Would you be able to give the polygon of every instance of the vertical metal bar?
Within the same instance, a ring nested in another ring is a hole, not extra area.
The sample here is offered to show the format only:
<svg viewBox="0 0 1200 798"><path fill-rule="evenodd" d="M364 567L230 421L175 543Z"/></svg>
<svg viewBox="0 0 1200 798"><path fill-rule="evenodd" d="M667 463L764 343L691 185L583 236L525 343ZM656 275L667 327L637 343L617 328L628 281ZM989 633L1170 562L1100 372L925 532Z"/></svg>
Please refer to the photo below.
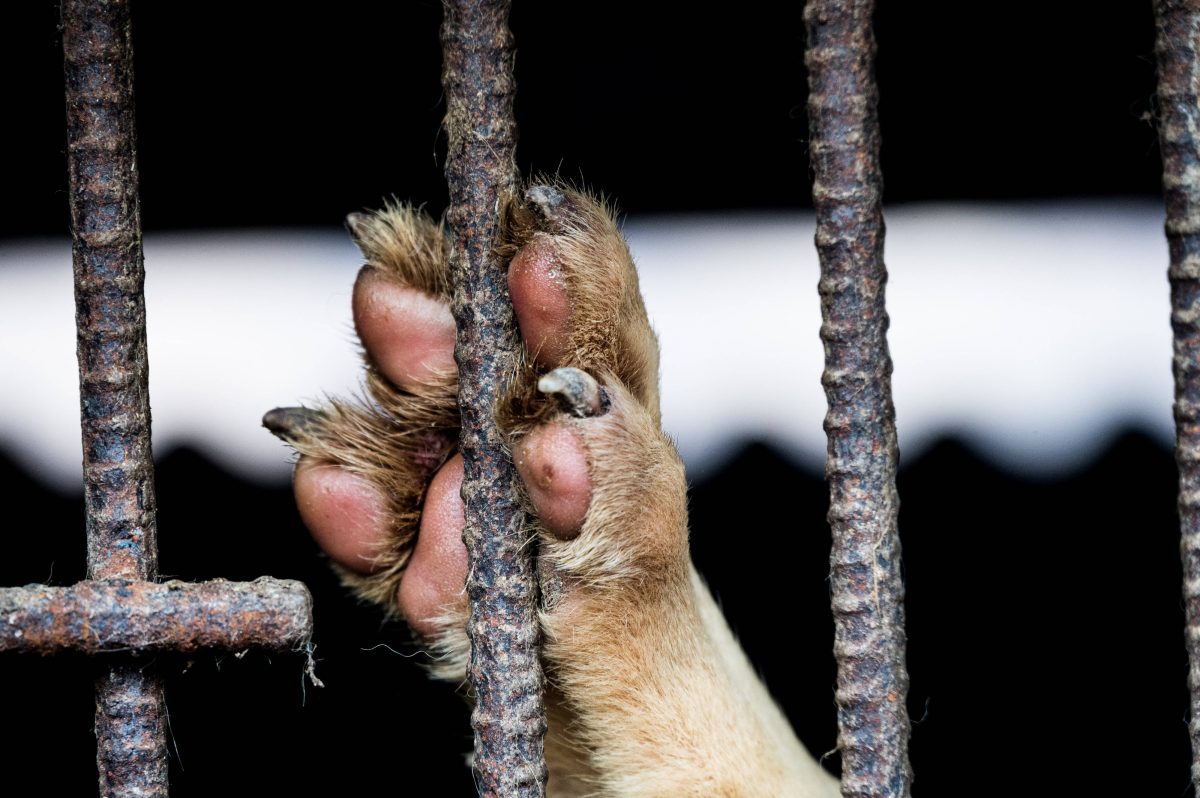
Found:
<svg viewBox="0 0 1200 798"><path fill-rule="evenodd" d="M102 798L165 798L168 794L168 765L164 723L164 700L161 679L156 675L147 673L143 665L136 662L125 662L108 668L97 678L95 724L97 740L97 762L99 777L99 793Z"/></svg>
<svg viewBox="0 0 1200 798"><path fill-rule="evenodd" d="M89 579L148 579L156 573L155 505L149 431L150 423L143 286L144 278L135 151L129 8L126 0L67 0L63 5L64 40L67 92L68 161L70 175L77 332L87 514Z"/></svg>
<svg viewBox="0 0 1200 798"><path fill-rule="evenodd" d="M128 0L64 0L62 10L71 209L88 549L89 579L153 580L157 571L156 518L151 454L143 283L144 277L135 152L131 26ZM167 768L161 681L134 661L109 668L97 679L96 735L101 796L166 796Z"/></svg>
<svg viewBox="0 0 1200 798"><path fill-rule="evenodd" d="M466 528L464 535L470 562L466 589L472 604L468 630L472 645L469 673L477 698L471 721L475 730L474 769L483 796L543 796L545 792L543 677L538 653L537 580L532 547L527 545L523 513L515 499L518 479L492 415L498 391L515 368L520 343L507 287L507 265L493 255L501 206L516 190L513 48L508 0L447 0L442 30L448 147L446 175L451 200L447 215L451 234L450 264L454 288L452 307L458 331L456 354L459 369Z"/></svg>
<svg viewBox="0 0 1200 798"><path fill-rule="evenodd" d="M1200 44L1200 3L1193 0L1159 0L1155 3L1160 142L1163 162L1163 186L1166 210L1165 230L1169 245L1175 385L1176 459L1179 472L1178 508L1180 516L1186 622L1185 640L1189 655L1190 733L1193 752L1192 782L1200 785L1200 59L1196 49Z"/></svg>
<svg viewBox="0 0 1200 798"><path fill-rule="evenodd" d="M809 83L810 154L814 175L814 198L825 355L823 381L829 407L825 422L828 439L826 474L832 492L828 518L832 529L831 577L837 666L838 741L842 759L843 796L908 796L912 777L908 757L909 721L906 706L908 679L904 658L905 636L895 480L898 454L890 380L892 366L886 340L888 321L884 299L887 275L882 256L884 233L874 59L871 0L810 0L805 10Z"/></svg>

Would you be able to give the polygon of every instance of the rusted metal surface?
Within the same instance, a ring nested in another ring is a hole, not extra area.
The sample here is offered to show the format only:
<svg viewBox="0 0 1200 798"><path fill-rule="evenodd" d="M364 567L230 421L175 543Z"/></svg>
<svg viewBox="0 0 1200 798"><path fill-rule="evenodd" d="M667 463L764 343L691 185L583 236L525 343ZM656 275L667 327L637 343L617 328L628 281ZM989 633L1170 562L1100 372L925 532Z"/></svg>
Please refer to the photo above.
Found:
<svg viewBox="0 0 1200 798"><path fill-rule="evenodd" d="M152 579L157 571L156 512L150 444L142 249L135 151L131 30L128 0L63 0L62 9L69 170L88 549L88 574L90 579ZM168 789L161 681L145 668L122 663L97 678L97 762L102 796L165 796Z"/></svg>
<svg viewBox="0 0 1200 798"><path fill-rule="evenodd" d="M871 23L873 3L868 0L811 0L805 8L809 81L810 156L814 174L813 196L816 213L825 360L823 380L829 407L825 422L828 439L826 474L832 492L828 518L832 529L831 578L837 668L837 697L843 796L908 796L912 777L908 758L909 720L906 707L908 680L904 656L905 636L895 480L898 454L890 380L892 365L886 342L888 319L883 298L887 275L884 267L877 92L873 76L875 47Z"/></svg>
<svg viewBox="0 0 1200 798"><path fill-rule="evenodd" d="M163 651L186 652L209 647L226 649L306 647L311 634L311 597L302 584L263 578L253 583L157 584L156 510L151 456L142 253L135 149L131 36L128 0L63 0L62 9L70 189L88 551L88 581L66 588L35 586L0 590L0 651L117 653L96 679L96 733L100 794L106 798L165 798L168 776L162 684L139 655Z"/></svg>
<svg viewBox="0 0 1200 798"><path fill-rule="evenodd" d="M1193 753L1192 782L1200 785L1200 53L1200 1L1158 0L1155 4L1157 34L1156 51L1158 78L1159 122L1166 215L1165 228L1170 250L1169 278L1171 289L1175 389L1176 459L1179 472L1179 506L1186 620L1185 640L1189 654L1190 722L1189 728Z"/></svg>
<svg viewBox="0 0 1200 798"><path fill-rule="evenodd" d="M70 587L32 586L0 589L0 651L25 651L44 655L70 651L92 654L109 652L156 653L166 651L188 653L201 649L242 650L248 648L286 649L303 647L311 637L311 596L302 583L265 577L250 583L215 581L195 584L176 581L156 583L119 580L83 582Z"/></svg>
<svg viewBox="0 0 1200 798"><path fill-rule="evenodd" d="M121 662L104 670L96 681L96 717L97 759L99 774L99 795L103 798L128 796L134 798L168 796L168 762L165 750L165 720L163 691L161 679L145 677L145 662Z"/></svg>
<svg viewBox="0 0 1200 798"><path fill-rule="evenodd" d="M68 158L72 229L88 544L89 578L152 579L157 570L156 515L149 430L150 422L143 286L144 276L135 153L131 47L128 3L117 0L68 0L62 5L67 103Z"/></svg>
<svg viewBox="0 0 1200 798"><path fill-rule="evenodd" d="M448 151L445 171L451 199L447 215L451 239L450 265L454 286L452 307L458 331L455 354L459 369L466 528L464 533L470 564L466 589L472 605L468 631L473 646L469 674L474 690L475 769L478 788L483 796L543 796L545 790L543 680L538 651L537 586L533 547L527 545L523 514L515 498L518 479L493 418L493 407L505 380L514 372L520 344L507 286L507 265L494 256L501 204L514 194L518 183L515 161L516 126L513 114L513 41L508 26L509 3L502 0L447 0L442 32Z"/></svg>

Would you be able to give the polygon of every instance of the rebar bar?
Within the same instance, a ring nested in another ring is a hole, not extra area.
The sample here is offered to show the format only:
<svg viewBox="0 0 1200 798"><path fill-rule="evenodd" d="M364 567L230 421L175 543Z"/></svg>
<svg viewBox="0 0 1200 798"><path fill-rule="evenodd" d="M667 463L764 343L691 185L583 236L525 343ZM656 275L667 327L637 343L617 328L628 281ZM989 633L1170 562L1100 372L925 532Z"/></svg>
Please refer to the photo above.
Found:
<svg viewBox="0 0 1200 798"><path fill-rule="evenodd" d="M514 195L518 181L515 163L516 125L513 114L513 40L508 25L508 0L447 0L441 35L448 149L445 171L449 192L450 263L454 289L452 306L458 332L455 354L459 369L466 528L464 535L470 563L466 589L472 605L468 630L473 648L469 672L476 699L471 721L475 732L474 770L481 796L543 796L545 791L543 677L539 659L538 594L533 548L527 545L525 516L515 498L518 478L493 418L494 404L506 378L515 372L519 341L507 284L507 265L493 255L502 204Z"/></svg>
<svg viewBox="0 0 1200 798"><path fill-rule="evenodd" d="M20 650L44 655L70 651L91 655L110 652L144 654L164 652L189 653L202 649L241 650L249 648L277 649L300 648L311 638L311 595L301 583L264 577L248 584L220 580L195 584L176 581L157 583L119 580L83 582L69 587L30 586L0 589L0 652Z"/></svg>
<svg viewBox="0 0 1200 798"><path fill-rule="evenodd" d="M96 731L100 794L106 798L166 798L168 777L162 684L139 655L168 651L189 652L201 648L311 648L311 596L301 583L263 578L253 583L157 584L156 510L151 453L142 250L134 126L131 31L128 0L64 0L62 7L70 191L88 551L88 581L66 588L38 586L0 589L0 651L118 653L116 664L107 664L96 680Z"/></svg>
<svg viewBox="0 0 1200 798"><path fill-rule="evenodd" d="M828 517L832 532L831 581L837 666L838 744L841 753L843 797L908 796L911 781L903 600L897 515L899 501L895 484L898 454L890 380L892 366L886 340L888 321L884 299L887 276L883 261L882 181L880 167L871 0L811 0L805 8L809 89L810 156L814 175L813 196L816 213L825 368L822 378L829 406L825 421L828 444L826 471L831 497Z"/></svg>
<svg viewBox="0 0 1200 798"><path fill-rule="evenodd" d="M156 510L150 449L142 248L135 149L131 28L128 0L63 0L62 13L67 119L67 153L69 170L88 549L88 574L90 579L153 579L157 571ZM161 681L142 665L126 663L106 668L97 681L97 757L101 796L167 796L167 765Z"/></svg>
<svg viewBox="0 0 1200 798"><path fill-rule="evenodd" d="M1158 0L1155 4L1160 143L1163 163L1163 185L1166 213L1165 229L1170 251L1171 320L1174 336L1176 458L1179 474L1178 512L1180 516L1186 622L1185 640L1189 655L1190 721L1189 729L1193 754L1191 774L1193 784L1200 784L1200 53L1200 1Z"/></svg>

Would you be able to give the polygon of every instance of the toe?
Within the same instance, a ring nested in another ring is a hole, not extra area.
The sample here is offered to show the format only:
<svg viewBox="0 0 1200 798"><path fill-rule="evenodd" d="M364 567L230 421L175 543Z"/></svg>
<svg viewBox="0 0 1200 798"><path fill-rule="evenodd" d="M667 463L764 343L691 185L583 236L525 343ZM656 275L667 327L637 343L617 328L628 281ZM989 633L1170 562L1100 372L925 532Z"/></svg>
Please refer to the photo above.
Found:
<svg viewBox="0 0 1200 798"><path fill-rule="evenodd" d="M460 495L463 476L463 458L455 454L437 473L430 484L425 498L416 545L397 594L398 605L410 626L417 634L430 638L439 631L438 620L448 609L465 602L464 585L467 573L467 553L461 537L465 523L463 502Z"/></svg>
<svg viewBox="0 0 1200 798"><path fill-rule="evenodd" d="M449 306L443 301L420 290L397 283L375 268L367 267L361 271L355 285L353 299L353 313L356 330L369 356L386 378L399 387L412 392L455 372L454 356L455 326Z"/></svg>
<svg viewBox="0 0 1200 798"><path fill-rule="evenodd" d="M364 478L340 467L305 457L297 465L293 479L295 497L301 518L318 544L333 561L357 573L367 574L377 570L377 558L388 533L386 502L377 489Z"/></svg>
<svg viewBox="0 0 1200 798"><path fill-rule="evenodd" d="M552 240L547 235L537 235L518 251L511 262L508 275L509 287L515 311L526 347L539 365L549 368L559 365L568 353L571 310L564 273Z"/></svg>
<svg viewBox="0 0 1200 798"><path fill-rule="evenodd" d="M577 536L585 518L591 499L591 485L585 448L579 433L567 423L555 422L536 429L518 443L515 454L516 466L543 525L558 538L568 539Z"/></svg>

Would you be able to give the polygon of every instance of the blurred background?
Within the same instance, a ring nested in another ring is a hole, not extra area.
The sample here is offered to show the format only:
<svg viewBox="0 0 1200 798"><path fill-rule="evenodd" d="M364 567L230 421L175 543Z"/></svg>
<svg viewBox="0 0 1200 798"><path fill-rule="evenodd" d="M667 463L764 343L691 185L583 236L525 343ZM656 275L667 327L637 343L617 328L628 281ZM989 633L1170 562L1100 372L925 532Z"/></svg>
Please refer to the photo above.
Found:
<svg viewBox="0 0 1200 798"><path fill-rule="evenodd" d="M895 395L903 456L900 523L905 555L915 782L918 795L1119 793L1189 795L1186 696L1171 420L1170 337L1154 105L1153 21L1149 2L1096 8L1078 1L973 5L919 0L881 4L876 17ZM174 795L405 791L467 795L468 712L453 688L428 682L407 632L345 596L299 523L290 499L290 453L257 425L265 409L356 391L358 363L348 304L358 257L339 224L344 215L394 198L445 209L438 2L349 3L301 12L293 3L138 3L133 11L162 574L183 579L285 577L304 579L316 594L316 653L324 690L304 685L301 658L256 654L159 661L168 682ZM693 551L751 656L811 751L835 748L820 366L800 3L711 12L686 4L515 2L521 170L559 175L602 192L619 205L663 348L664 420L690 467ZM0 584L69 584L84 577L84 542L57 3L29 2L5 8L0 51L6 191L0 192L0 482L8 533ZM91 684L84 661L0 657L1 792L94 792Z"/></svg>

